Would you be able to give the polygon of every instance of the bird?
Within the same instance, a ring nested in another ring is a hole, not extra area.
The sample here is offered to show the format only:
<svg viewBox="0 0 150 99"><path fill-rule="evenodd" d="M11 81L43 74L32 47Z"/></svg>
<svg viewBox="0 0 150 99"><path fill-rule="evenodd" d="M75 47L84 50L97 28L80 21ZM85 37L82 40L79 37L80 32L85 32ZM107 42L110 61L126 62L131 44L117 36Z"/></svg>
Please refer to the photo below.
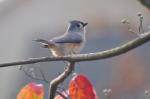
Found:
<svg viewBox="0 0 150 99"><path fill-rule="evenodd" d="M37 39L34 41L41 43L43 48L48 48L49 50L52 54L52 55L57 57L58 56L63 56L68 55L79 54L80 52L83 48L85 44L86 40L86 27L88 23L77 20L73 20L68 22L69 23L67 27L66 32L61 35L62 36L53 37L52 39L48 40L41 39Z"/></svg>

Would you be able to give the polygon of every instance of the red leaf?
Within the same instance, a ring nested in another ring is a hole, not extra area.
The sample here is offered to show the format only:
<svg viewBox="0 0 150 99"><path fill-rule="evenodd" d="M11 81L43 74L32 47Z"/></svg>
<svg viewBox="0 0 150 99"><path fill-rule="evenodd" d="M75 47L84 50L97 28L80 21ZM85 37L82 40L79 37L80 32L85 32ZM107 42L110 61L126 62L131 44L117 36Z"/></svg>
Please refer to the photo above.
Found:
<svg viewBox="0 0 150 99"><path fill-rule="evenodd" d="M44 95L44 89L42 84L37 84L32 82L28 84L24 87L23 87L17 96L17 99L43 99Z"/></svg>
<svg viewBox="0 0 150 99"><path fill-rule="evenodd" d="M88 78L81 74L76 74L78 75L75 75L72 79L69 84L69 94L71 99L97 99L97 96L95 91L92 85L88 79Z"/></svg>

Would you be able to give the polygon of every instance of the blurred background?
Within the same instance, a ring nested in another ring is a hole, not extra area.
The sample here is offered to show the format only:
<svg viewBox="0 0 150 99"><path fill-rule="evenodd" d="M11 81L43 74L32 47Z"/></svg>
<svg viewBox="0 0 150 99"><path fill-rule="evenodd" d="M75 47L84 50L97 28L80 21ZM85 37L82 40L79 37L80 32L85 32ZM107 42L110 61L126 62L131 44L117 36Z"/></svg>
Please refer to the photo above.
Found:
<svg viewBox="0 0 150 99"><path fill-rule="evenodd" d="M67 26L67 22L71 20L81 20L89 23L87 27L87 42L84 49L83 49L82 53L87 53L100 51L109 49L120 45L126 42L135 38L137 36L130 33L128 33L126 27L120 23L122 18L126 18L130 20L131 26L135 31L138 31L139 22L139 18L137 16L137 12L142 12L144 17L144 24L143 26L145 31L148 31L148 27L150 24L150 11L142 5L136 0L0 0L0 63L7 62L15 61L25 59L41 57L45 57L50 55L47 49L40 48L40 45L33 41L36 38L50 39L52 37L60 35L65 32ZM104 99L103 89L108 88L112 88L112 99L138 99L145 98L144 92L146 89L150 89L150 60L150 43L147 43L138 48L131 51L125 54L115 57L109 59L86 62L83 62L76 65L76 72L84 74L89 78L93 85L96 89L98 96ZM32 81L39 83L43 83L45 86L46 96L45 94L45 99L47 99L48 95L48 84L44 83L45 82L36 81L26 76L23 72L19 70L17 66L12 67L0 68L0 99L15 99L17 94L23 86ZM46 63L42 63L27 65L27 68L35 67L40 66L46 75L47 79L51 80L57 76L59 72L63 72L65 64L61 62L48 62ZM68 88L68 83L71 78L71 75L64 83L65 87Z"/></svg>

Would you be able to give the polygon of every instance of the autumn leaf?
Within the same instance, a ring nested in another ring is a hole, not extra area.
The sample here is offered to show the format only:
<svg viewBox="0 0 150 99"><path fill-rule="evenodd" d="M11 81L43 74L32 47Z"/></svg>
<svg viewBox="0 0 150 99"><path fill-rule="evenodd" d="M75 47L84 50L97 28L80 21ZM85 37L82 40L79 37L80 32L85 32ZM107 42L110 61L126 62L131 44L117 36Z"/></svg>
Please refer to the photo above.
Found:
<svg viewBox="0 0 150 99"><path fill-rule="evenodd" d="M92 85L86 76L85 76L81 74L76 74L72 79L69 84L69 91L70 99L98 99L97 94L96 96L96 91L94 89Z"/></svg>
<svg viewBox="0 0 150 99"><path fill-rule="evenodd" d="M32 82L28 84L20 90L19 94L17 95L17 99L44 99L44 89L42 84L37 84Z"/></svg>

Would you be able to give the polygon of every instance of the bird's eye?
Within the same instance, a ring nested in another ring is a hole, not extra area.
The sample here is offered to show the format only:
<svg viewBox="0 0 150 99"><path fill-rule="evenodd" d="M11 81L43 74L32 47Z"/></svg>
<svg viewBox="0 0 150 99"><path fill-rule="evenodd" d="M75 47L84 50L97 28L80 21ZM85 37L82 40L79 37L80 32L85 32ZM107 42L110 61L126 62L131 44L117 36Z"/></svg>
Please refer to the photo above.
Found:
<svg viewBox="0 0 150 99"><path fill-rule="evenodd" d="M75 25L79 28L80 26L80 24Z"/></svg>

